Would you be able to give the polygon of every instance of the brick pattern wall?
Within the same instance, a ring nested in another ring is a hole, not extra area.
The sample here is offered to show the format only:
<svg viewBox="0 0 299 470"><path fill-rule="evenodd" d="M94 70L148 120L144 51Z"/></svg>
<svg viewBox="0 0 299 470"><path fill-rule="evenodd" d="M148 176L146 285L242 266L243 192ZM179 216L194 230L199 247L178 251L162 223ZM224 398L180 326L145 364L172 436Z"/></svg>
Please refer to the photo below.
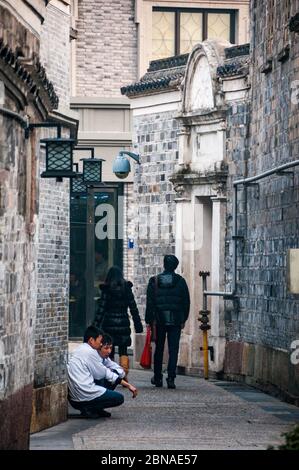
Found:
<svg viewBox="0 0 299 470"><path fill-rule="evenodd" d="M66 14L49 3L46 10L46 15L41 34L41 61L47 72L48 79L55 85L55 90L59 97L59 106L69 108L70 88L70 29L70 17Z"/></svg>
<svg viewBox="0 0 299 470"><path fill-rule="evenodd" d="M136 241L134 237L135 233L135 209L134 198L133 183L125 183L124 186L124 228L123 251L123 267L124 277L129 280L133 281L134 271L134 252L135 248L128 248L128 239L133 238L135 243Z"/></svg>
<svg viewBox="0 0 299 470"><path fill-rule="evenodd" d="M61 184L54 179L41 179L39 195L39 230L37 312L35 340L35 377L34 382L35 388L66 382L66 376L65 363L67 355L68 337L68 308L69 264L69 181L65 178ZM47 8L47 12L41 37L41 60L47 68L47 73L54 85L59 97L61 106L66 106L69 102L69 59L70 55L69 34L69 17L50 4ZM45 170L45 152L41 150L39 173ZM55 136L57 131L49 130L39 132L40 136ZM68 130L65 135L70 135Z"/></svg>
<svg viewBox="0 0 299 470"><path fill-rule="evenodd" d="M78 38L76 42L76 58L77 72L76 81L77 85L76 96L96 96L115 97L120 96L120 87L137 79L137 27L134 21L134 0L116 0L112 1L84 0L78 0L78 19L77 24Z"/></svg>
<svg viewBox="0 0 299 470"><path fill-rule="evenodd" d="M178 125L173 112L157 113L134 118L135 144L138 152L141 156L141 165L136 166L134 189L136 205L135 226L134 287L141 316L144 317L146 301L146 289L149 278L159 273L163 268L163 254L175 254L175 194L172 184L167 180L173 172L178 156L177 129Z"/></svg>
<svg viewBox="0 0 299 470"><path fill-rule="evenodd" d="M229 339L259 344L272 348L280 348L289 352L291 341L299 338L299 302L297 297L287 292L286 281L287 276L286 263L287 249L299 247L299 169L295 169L294 181L291 176L272 176L260 181L258 190L254 187L239 191L239 234L245 236L245 243L239 242L240 250L238 260L238 292L240 296L240 305L227 313L233 324L229 331ZM250 134L247 147L250 151L250 156L247 160L246 152L238 150L229 154L235 163L232 167L236 175L252 176L298 158L299 152L298 101L292 104L292 90L299 75L299 40L295 33L289 33L283 26L285 15L285 2L276 2L273 14L274 28L274 38L271 44L272 56L272 70L262 74L260 70L269 58L269 42L271 38L267 37L266 18L270 15L266 10L266 2L255 2L252 12L252 23L253 59L251 73L252 94L251 99ZM240 105L236 114L230 112L229 119L231 127L229 131L232 137L239 134L237 120L247 116L247 110ZM278 55L289 40L290 44L290 57L283 62L278 61ZM247 216L245 212L245 201L247 197ZM240 134L241 143L246 145ZM237 147L235 139L233 145Z"/></svg>
<svg viewBox="0 0 299 470"><path fill-rule="evenodd" d="M35 319L36 301L36 239L28 236L25 217L26 179L22 175L26 174L25 163L27 157L24 142L24 131L19 124L0 115L0 132L1 150L0 179L0 244L1 248L0 263L0 409L1 413L0 428L0 449L27 449L30 424L34 353L34 343L33 339ZM19 418L19 409L23 409L23 417ZM11 105L6 103L7 107L12 109Z"/></svg>
<svg viewBox="0 0 299 470"><path fill-rule="evenodd" d="M0 449L15 450L28 449L31 412L34 357L34 334L36 302L36 234L29 235L28 231L27 204L29 196L27 189L31 181L31 176L27 170L30 159L30 144L24 140L24 130L16 120L0 114L0 417ZM12 16L9 10L0 5L0 36L8 46L14 50L18 47L25 53L37 53L39 49L39 40ZM1 105L10 110L19 112L19 104L5 88ZM37 215L32 214L32 223ZM28 112L33 113L32 108L28 107Z"/></svg>
<svg viewBox="0 0 299 470"><path fill-rule="evenodd" d="M38 279L37 302L37 313L35 335L35 388L65 381L66 377L65 363L67 357L68 335L68 303L69 269L69 182L57 183L41 180L40 187L39 245L38 250ZM41 165L40 171L44 170Z"/></svg>

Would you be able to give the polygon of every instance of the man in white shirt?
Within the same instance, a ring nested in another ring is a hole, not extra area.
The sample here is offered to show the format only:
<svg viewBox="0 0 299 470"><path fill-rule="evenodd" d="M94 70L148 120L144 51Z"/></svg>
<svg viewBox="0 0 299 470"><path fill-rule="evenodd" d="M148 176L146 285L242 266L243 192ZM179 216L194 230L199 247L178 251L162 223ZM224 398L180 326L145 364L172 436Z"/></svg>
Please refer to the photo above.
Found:
<svg viewBox="0 0 299 470"><path fill-rule="evenodd" d="M105 380L115 386L122 381L122 374L113 371L104 365L99 355L98 351L102 345L103 334L100 330L93 326L89 326L85 332L83 344L78 347L70 357L67 367L69 392L68 397L70 404L76 409L80 410L82 416L88 418L111 417L110 413L103 409L121 405L124 401L124 396L120 393L97 384L95 381Z"/></svg>

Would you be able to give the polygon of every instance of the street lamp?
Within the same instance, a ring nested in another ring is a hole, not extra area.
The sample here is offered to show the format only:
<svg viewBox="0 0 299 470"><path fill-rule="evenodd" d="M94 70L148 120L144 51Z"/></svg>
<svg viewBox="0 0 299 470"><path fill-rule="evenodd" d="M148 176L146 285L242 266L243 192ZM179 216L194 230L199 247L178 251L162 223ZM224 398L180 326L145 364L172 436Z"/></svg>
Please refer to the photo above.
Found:
<svg viewBox="0 0 299 470"><path fill-rule="evenodd" d="M76 172L76 177L71 179L71 195L76 196L74 197L86 196L87 192L87 188L83 180L83 174L79 172L79 168L78 170L79 164L75 162Z"/></svg>
<svg viewBox="0 0 299 470"><path fill-rule="evenodd" d="M106 160L99 158L95 158L94 153L94 148L88 147L80 147L76 150L88 150L92 153L90 158L82 158L79 160L83 161L83 183L87 186L92 186L97 185L102 182L102 162Z"/></svg>
<svg viewBox="0 0 299 470"><path fill-rule="evenodd" d="M121 179L122 179L126 178L131 170L130 164L129 160L123 155L127 155L134 159L139 165L140 163L140 157L139 155L132 152L121 150L123 151L120 151L113 164L113 171L116 176Z"/></svg>
<svg viewBox="0 0 299 470"><path fill-rule="evenodd" d="M40 142L45 144L46 148L46 170L42 172L41 177L46 178L55 178L61 182L63 177L71 178L76 177L76 173L73 170L73 148L75 143L74 139L61 138L61 124L56 122L46 122L42 123L33 123L28 125L25 129L25 137L28 138L31 130L34 128L39 128L44 127L48 128L53 127L57 128L57 138L49 138L41 139Z"/></svg>

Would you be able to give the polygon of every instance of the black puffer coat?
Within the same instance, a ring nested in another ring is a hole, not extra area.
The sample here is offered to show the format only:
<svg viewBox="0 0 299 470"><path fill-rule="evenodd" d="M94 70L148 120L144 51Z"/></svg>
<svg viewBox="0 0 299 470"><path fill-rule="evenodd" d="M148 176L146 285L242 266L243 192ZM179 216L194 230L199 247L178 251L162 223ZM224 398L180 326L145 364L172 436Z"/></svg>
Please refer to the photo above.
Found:
<svg viewBox="0 0 299 470"><path fill-rule="evenodd" d="M128 307L129 307L132 317L136 333L143 333L143 328L132 290L133 284L129 281L125 281L123 286L119 285L113 288L104 284L100 286L102 294L98 304L98 310L95 318L94 325L101 329L112 337L114 345L121 346L131 346L131 335L130 322L128 314Z"/></svg>
<svg viewBox="0 0 299 470"><path fill-rule="evenodd" d="M186 282L183 277L173 272L164 271L164 272L157 276L150 278L147 290L147 301L145 318L146 324L151 324L154 320L158 323L166 326L177 325L183 325L188 318L190 306L190 300L189 291Z"/></svg>

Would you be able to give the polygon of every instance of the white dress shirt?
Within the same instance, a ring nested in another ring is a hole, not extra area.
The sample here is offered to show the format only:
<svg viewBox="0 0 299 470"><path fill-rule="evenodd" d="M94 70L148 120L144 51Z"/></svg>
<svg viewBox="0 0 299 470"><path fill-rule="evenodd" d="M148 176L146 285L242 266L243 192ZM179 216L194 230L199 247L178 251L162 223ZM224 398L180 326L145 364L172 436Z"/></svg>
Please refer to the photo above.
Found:
<svg viewBox="0 0 299 470"><path fill-rule="evenodd" d="M117 363L111 360L109 357L104 359L100 356L100 358L102 361L103 365L111 370L112 370L116 371L119 376L119 377L124 378L125 376L125 372L123 368Z"/></svg>
<svg viewBox="0 0 299 470"><path fill-rule="evenodd" d="M106 388L95 384L94 379L98 380L105 379L112 383L116 381L119 376L103 364L103 361L96 350L91 347L88 343L83 343L71 354L67 366L68 380L69 396L74 401L89 401L101 396L106 392Z"/></svg>

